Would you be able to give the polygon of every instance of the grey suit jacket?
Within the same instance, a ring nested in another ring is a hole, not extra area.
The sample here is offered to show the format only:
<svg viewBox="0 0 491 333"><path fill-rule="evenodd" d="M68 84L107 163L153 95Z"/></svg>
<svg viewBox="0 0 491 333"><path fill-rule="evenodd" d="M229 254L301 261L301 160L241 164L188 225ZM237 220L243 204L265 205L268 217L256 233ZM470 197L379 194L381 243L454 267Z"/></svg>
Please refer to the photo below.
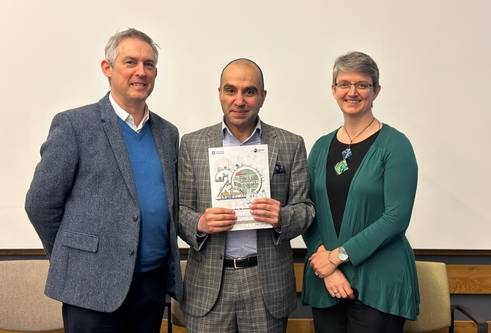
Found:
<svg viewBox="0 0 491 333"><path fill-rule="evenodd" d="M59 113L54 117L47 140L41 147L41 160L37 166L26 200L25 209L44 246L50 260L50 265L45 292L47 296L69 304L98 311L112 312L120 306L128 293L135 267L140 231L140 210L129 158L117 116L109 100L109 93L97 103ZM180 301L182 297L182 282L177 241L178 204L177 199L177 166L179 135L175 126L150 111L149 121L160 159L166 187L170 217L170 234L171 254L167 285L168 293Z"/></svg>
<svg viewBox="0 0 491 333"><path fill-rule="evenodd" d="M261 144L268 144L271 197L281 202L281 234L271 229L261 229L257 231L257 252L262 294L268 311L276 318L284 318L296 308L296 297L292 250L290 244L290 240L304 232L310 224L314 216L314 206L308 197L309 187L306 153L303 139L299 136L281 129L262 123ZM179 158L179 229L181 238L190 245L190 249L184 282L184 297L182 308L184 312L194 316L202 316L208 313L215 303L221 287L226 241L226 233L209 234L204 241L197 243L197 222L206 209L211 207L211 192L209 176L208 147L222 147L221 123L183 136L181 140L181 146Z"/></svg>

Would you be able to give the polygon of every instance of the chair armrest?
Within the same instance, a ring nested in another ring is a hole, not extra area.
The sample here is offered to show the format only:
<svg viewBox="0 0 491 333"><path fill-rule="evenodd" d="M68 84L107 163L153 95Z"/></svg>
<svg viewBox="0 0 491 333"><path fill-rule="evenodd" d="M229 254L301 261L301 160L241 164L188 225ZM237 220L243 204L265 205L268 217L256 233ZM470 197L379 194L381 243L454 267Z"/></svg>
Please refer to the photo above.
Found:
<svg viewBox="0 0 491 333"><path fill-rule="evenodd" d="M477 327L477 332L480 333L487 333L488 331L488 324L486 320L480 316L471 312L469 309L464 306L460 305L452 305L451 307L452 327L451 332L453 333L454 314L455 310L459 311L474 322L476 323Z"/></svg>

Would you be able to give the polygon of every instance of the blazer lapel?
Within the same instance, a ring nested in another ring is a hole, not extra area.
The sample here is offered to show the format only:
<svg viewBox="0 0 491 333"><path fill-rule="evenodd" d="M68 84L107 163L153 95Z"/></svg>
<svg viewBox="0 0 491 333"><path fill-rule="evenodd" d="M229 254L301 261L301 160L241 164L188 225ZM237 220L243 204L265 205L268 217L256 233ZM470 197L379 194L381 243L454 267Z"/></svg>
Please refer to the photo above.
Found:
<svg viewBox="0 0 491 333"><path fill-rule="evenodd" d="M207 135L208 136L210 141L208 146L209 148L222 147L223 145L222 122L218 124L209 128Z"/></svg>
<svg viewBox="0 0 491 333"><path fill-rule="evenodd" d="M173 185L177 174L172 174L175 169L173 156L176 156L175 148L164 128L162 122L158 121L150 111L150 116L149 123L159 157L164 177L165 186L169 212L173 212L174 202L174 198L178 195L174 191Z"/></svg>
<svg viewBox="0 0 491 333"><path fill-rule="evenodd" d="M121 130L118 118L109 100L109 92L99 103L101 110L101 115L102 125L112 149L114 155L117 162L123 178L133 199L138 203L137 195L130 162L127 150Z"/></svg>
<svg viewBox="0 0 491 333"><path fill-rule="evenodd" d="M279 148L278 143L276 138L277 136L273 129L268 125L262 122L261 126L262 130L261 137L261 144L268 144L269 166L269 170L270 180L272 179L274 172L276 164L278 153Z"/></svg>

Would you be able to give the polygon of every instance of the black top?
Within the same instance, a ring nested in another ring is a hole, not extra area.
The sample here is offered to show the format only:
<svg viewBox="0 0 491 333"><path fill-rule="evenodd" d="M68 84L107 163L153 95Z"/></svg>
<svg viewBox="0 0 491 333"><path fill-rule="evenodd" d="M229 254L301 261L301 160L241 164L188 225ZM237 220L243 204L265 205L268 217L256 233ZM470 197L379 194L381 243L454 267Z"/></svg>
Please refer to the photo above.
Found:
<svg viewBox="0 0 491 333"><path fill-rule="evenodd" d="M379 134L380 130L359 143L351 144L351 151L352 155L346 159L348 166L348 170L338 175L334 168L335 164L343 160L342 152L348 148L349 144L341 143L337 138L337 134L333 139L329 151L327 161L326 183L327 191L335 229L338 236L339 234L348 194L351 182L354 176L367 152Z"/></svg>

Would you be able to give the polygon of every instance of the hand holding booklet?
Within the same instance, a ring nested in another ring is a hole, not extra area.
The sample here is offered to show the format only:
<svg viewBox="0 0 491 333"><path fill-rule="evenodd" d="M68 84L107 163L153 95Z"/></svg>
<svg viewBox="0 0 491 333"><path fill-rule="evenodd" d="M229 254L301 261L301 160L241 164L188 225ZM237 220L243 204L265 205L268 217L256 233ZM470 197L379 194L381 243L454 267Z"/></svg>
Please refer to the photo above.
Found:
<svg viewBox="0 0 491 333"><path fill-rule="evenodd" d="M255 198L270 198L270 191L268 157L268 145L249 145L247 146L221 147L209 148L210 180L212 200L212 207L221 207L234 209L236 213L237 219L232 231L250 229L271 228L271 224L255 221L250 212L249 206Z"/></svg>

